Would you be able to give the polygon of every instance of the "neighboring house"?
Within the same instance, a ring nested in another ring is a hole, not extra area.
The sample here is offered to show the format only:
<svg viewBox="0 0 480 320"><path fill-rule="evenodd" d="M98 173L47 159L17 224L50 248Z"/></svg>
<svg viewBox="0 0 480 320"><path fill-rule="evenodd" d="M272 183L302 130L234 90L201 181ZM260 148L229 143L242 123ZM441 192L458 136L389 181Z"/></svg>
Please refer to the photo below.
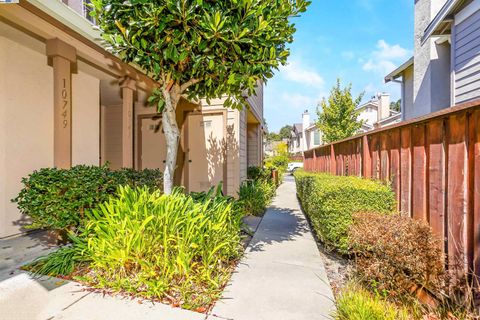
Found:
<svg viewBox="0 0 480 320"><path fill-rule="evenodd" d="M419 0L415 2L414 51L414 57L385 77L385 82L394 81L402 84L402 100L403 120L407 120L459 104L480 98L480 0Z"/></svg>
<svg viewBox="0 0 480 320"><path fill-rule="evenodd" d="M288 146L288 139L284 139L280 141L270 141L265 144L265 149L264 153L266 157L276 156L278 147L281 144L287 144Z"/></svg>
<svg viewBox="0 0 480 320"><path fill-rule="evenodd" d="M82 0L59 1L23 0L16 4L1 4L0 15L0 238L19 233L24 222L15 205L9 201L16 196L21 188L21 178L42 167L68 168L77 164L100 165L108 162L113 169L124 167L163 169L166 151L165 141L161 127L161 116L154 108L146 107L147 99L156 83L133 66L124 63L102 47L99 32L94 29L90 18L86 17L88 11ZM236 195L240 182L246 179L247 166L260 165L263 161L263 86L259 84L256 96L246 98L251 108L240 111L223 108L223 99L212 101L211 105L182 102L177 111L177 119L182 133L175 180L177 184L182 184L190 191L204 190L223 181L225 194Z"/></svg>
<svg viewBox="0 0 480 320"><path fill-rule="evenodd" d="M307 109L302 115L302 123L298 123L293 125L293 129L288 143L289 149L290 154L296 155L305 151L316 147L322 145L322 135L315 123L311 123L310 115Z"/></svg>
<svg viewBox="0 0 480 320"><path fill-rule="evenodd" d="M369 101L357 107L357 109L360 113L358 119L364 121L362 127L358 132L366 132L381 127L387 126L401 121L401 113L394 111L390 109L390 95L386 93L380 93ZM289 151L292 155L296 155L308 150L315 148L323 144L323 137L322 133L318 128L316 124L311 122L310 115L307 109L302 115L302 123L293 124L293 129L288 143Z"/></svg>
<svg viewBox="0 0 480 320"><path fill-rule="evenodd" d="M360 132L366 132L378 128L387 126L401 121L401 113L394 111L390 109L390 95L387 93L378 94L369 101L357 107L357 111L360 112L358 120L363 122Z"/></svg>

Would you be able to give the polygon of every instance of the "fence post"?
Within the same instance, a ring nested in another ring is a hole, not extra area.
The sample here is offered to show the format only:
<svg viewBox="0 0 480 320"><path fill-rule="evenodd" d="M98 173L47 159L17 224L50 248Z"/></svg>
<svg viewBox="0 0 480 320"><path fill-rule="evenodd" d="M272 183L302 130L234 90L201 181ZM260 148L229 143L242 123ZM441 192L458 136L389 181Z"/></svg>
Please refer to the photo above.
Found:
<svg viewBox="0 0 480 320"><path fill-rule="evenodd" d="M362 176L365 178L371 178L372 174L371 167L371 160L370 147L368 139L368 135L364 135L362 138L362 151L361 155L362 167Z"/></svg>
<svg viewBox="0 0 480 320"><path fill-rule="evenodd" d="M337 172L336 167L335 151L334 146L332 143L330 146L330 157L331 157L330 161L331 163L330 168L330 172L334 175L336 175Z"/></svg>

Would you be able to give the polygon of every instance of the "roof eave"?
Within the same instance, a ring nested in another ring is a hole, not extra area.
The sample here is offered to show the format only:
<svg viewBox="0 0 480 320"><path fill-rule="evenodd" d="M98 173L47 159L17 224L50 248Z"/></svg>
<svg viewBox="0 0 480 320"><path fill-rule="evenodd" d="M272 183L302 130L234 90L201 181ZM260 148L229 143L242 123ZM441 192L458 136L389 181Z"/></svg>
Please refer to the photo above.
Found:
<svg viewBox="0 0 480 320"><path fill-rule="evenodd" d="M396 69L389 74L384 78L385 83L387 83L393 81L397 78L400 77L403 72L410 67L414 65L414 57L411 57L411 58Z"/></svg>
<svg viewBox="0 0 480 320"><path fill-rule="evenodd" d="M438 13L430 23L425 30L422 36L421 41L422 46L432 35L437 35L440 29L445 29L445 27L439 28L443 22L452 23L453 19L448 17L453 13L454 9L464 0L448 0Z"/></svg>

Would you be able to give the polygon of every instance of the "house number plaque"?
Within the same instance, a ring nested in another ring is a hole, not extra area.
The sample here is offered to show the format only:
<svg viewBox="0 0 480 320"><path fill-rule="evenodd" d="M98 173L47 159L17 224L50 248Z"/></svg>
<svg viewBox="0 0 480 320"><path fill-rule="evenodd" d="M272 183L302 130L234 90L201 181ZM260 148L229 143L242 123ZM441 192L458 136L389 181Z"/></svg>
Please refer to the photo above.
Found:
<svg viewBox="0 0 480 320"><path fill-rule="evenodd" d="M63 84L61 93L62 99L62 109L61 107L62 124L63 128L67 128L68 124L68 111L69 97L67 89L66 80L64 77L62 80L62 84Z"/></svg>

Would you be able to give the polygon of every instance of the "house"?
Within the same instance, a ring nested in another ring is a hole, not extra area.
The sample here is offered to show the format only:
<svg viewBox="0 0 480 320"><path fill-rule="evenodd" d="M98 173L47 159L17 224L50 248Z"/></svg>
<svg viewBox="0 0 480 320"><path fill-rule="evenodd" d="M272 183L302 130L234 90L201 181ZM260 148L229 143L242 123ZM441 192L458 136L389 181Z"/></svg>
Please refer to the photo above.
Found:
<svg viewBox="0 0 480 320"><path fill-rule="evenodd" d="M402 100L403 120L407 120L480 98L480 31L478 27L480 22L480 0L419 0L415 2L414 23L414 56L386 77L385 82L399 82L402 87Z"/></svg>
<svg viewBox="0 0 480 320"><path fill-rule="evenodd" d="M21 189L21 178L42 167L68 168L77 164L96 165L110 163L111 168L157 168L163 170L166 151L165 140L161 127L161 116L155 108L147 107L147 100L156 83L134 66L124 63L102 47L99 34L88 15L87 1L76 0L60 1L22 0L17 3L0 3L0 238L21 232L22 218L11 200ZM178 158L175 180L189 191L200 191L222 182L226 194L235 195L241 182L246 178L248 166L259 165L263 162L263 86L259 83L256 96L246 97L251 108L244 110L230 110L223 107L223 99L213 100L209 106L204 101L199 104L182 101L177 111L177 120L181 129L181 142Z"/></svg>
<svg viewBox="0 0 480 320"><path fill-rule="evenodd" d="M387 93L380 93L367 102L358 106L356 109L359 113L358 120L362 120L363 123L359 133L366 132L380 127L384 127L401 121L401 113L390 109L390 95ZM295 155L317 147L323 144L323 137L322 133L315 123L311 123L309 111L306 109L302 115L302 123L298 123L294 124L288 143L290 153Z"/></svg>
<svg viewBox="0 0 480 320"><path fill-rule="evenodd" d="M359 105L356 109L359 113L358 120L363 121L362 128L361 126L360 132L366 132L380 127L384 127L401 121L401 113L390 109L390 95L387 93L379 93L370 100L363 104Z"/></svg>
<svg viewBox="0 0 480 320"><path fill-rule="evenodd" d="M316 124L311 122L310 117L308 110L305 110L302 116L302 123L297 123L293 125L293 129L291 133L290 138L288 142L289 150L289 154L296 155L305 151L316 147L322 145L322 137L321 133Z"/></svg>
<svg viewBox="0 0 480 320"><path fill-rule="evenodd" d="M287 139L283 139L279 141L270 141L265 144L265 149L264 153L265 157L270 157L277 156L278 154L278 150L279 146L283 144L287 144L288 146L288 141Z"/></svg>

